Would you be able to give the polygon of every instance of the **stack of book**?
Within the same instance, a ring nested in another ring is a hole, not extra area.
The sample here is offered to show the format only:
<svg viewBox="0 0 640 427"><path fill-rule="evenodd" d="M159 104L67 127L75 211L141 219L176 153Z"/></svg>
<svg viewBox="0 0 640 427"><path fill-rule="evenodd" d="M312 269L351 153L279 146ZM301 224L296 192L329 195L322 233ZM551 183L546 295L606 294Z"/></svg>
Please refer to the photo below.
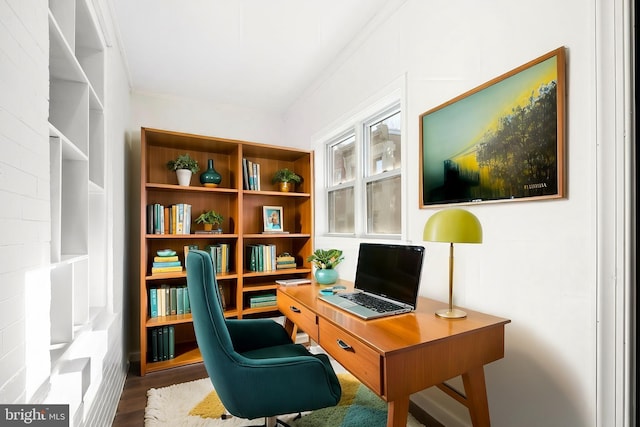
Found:
<svg viewBox="0 0 640 427"><path fill-rule="evenodd" d="M258 295L253 295L249 297L249 304L251 308L266 307L271 307L277 305L276 296L275 294L262 294Z"/></svg>
<svg viewBox="0 0 640 427"><path fill-rule="evenodd" d="M156 288L149 289L149 314L151 318L173 315L187 314L191 313L189 296L188 295L188 289L185 285L177 286L172 286L164 284Z"/></svg>
<svg viewBox="0 0 640 427"><path fill-rule="evenodd" d="M287 253L283 253L276 258L276 269L283 269L296 268L296 262L294 257Z"/></svg>
<svg viewBox="0 0 640 427"><path fill-rule="evenodd" d="M151 362L155 362L172 359L175 357L175 330L173 326L162 326L162 327L151 328L151 341L149 350Z"/></svg>
<svg viewBox="0 0 640 427"><path fill-rule="evenodd" d="M183 268L181 262L178 257L175 251L159 251L159 254L154 257L152 265L152 274L160 273L177 272L181 272Z"/></svg>

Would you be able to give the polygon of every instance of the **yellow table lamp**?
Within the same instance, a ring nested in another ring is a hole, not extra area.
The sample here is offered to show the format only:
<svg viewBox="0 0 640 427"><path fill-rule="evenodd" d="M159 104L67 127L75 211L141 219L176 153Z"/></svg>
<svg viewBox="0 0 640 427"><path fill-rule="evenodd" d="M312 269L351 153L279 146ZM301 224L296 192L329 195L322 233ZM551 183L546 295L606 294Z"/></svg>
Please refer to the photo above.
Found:
<svg viewBox="0 0 640 427"><path fill-rule="evenodd" d="M453 243L482 243L482 228L480 223L476 216L469 212L462 209L452 208L442 210L436 213L429 218L424 227L423 238L424 241L438 242L446 242L450 244L449 257L449 309L437 310L436 315L445 318L462 318L467 316L466 312L453 308Z"/></svg>

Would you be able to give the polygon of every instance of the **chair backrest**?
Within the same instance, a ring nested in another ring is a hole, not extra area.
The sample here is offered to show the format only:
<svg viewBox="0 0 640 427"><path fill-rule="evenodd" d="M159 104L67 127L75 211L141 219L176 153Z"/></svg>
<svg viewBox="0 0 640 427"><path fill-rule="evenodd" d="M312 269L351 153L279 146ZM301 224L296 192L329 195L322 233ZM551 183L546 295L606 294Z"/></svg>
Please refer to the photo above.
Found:
<svg viewBox="0 0 640 427"><path fill-rule="evenodd" d="M238 366L237 361L241 356L234 350L231 338L224 317L218 285L213 270L212 261L209 253L199 250L190 250L187 256L187 283L194 328L199 348L207 371L216 391L222 402L232 402L238 399L231 394L237 380L234 376Z"/></svg>

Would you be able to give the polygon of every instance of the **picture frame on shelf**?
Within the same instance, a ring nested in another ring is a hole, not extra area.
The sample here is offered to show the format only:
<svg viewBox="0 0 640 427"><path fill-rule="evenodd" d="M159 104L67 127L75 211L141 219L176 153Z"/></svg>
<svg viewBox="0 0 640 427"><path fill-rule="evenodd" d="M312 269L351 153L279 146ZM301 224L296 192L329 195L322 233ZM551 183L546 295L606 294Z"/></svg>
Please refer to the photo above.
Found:
<svg viewBox="0 0 640 427"><path fill-rule="evenodd" d="M564 144L565 68L565 49L560 47L420 115L420 208L453 203L468 204L482 202L519 201L559 198L565 197Z"/></svg>
<svg viewBox="0 0 640 427"><path fill-rule="evenodd" d="M263 206L263 233L284 233L283 212L283 206Z"/></svg>

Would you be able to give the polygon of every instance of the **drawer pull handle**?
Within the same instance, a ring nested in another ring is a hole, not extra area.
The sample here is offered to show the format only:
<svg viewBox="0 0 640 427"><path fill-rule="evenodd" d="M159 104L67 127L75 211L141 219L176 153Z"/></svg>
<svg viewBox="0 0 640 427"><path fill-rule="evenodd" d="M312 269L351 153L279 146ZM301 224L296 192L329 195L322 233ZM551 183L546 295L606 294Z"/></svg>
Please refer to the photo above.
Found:
<svg viewBox="0 0 640 427"><path fill-rule="evenodd" d="M346 351L353 351L353 349L351 346L340 339L337 339L336 341L339 347Z"/></svg>
<svg viewBox="0 0 640 427"><path fill-rule="evenodd" d="M298 308L294 306L290 306L291 311L295 313L299 313L301 312L299 308L298 310Z"/></svg>

